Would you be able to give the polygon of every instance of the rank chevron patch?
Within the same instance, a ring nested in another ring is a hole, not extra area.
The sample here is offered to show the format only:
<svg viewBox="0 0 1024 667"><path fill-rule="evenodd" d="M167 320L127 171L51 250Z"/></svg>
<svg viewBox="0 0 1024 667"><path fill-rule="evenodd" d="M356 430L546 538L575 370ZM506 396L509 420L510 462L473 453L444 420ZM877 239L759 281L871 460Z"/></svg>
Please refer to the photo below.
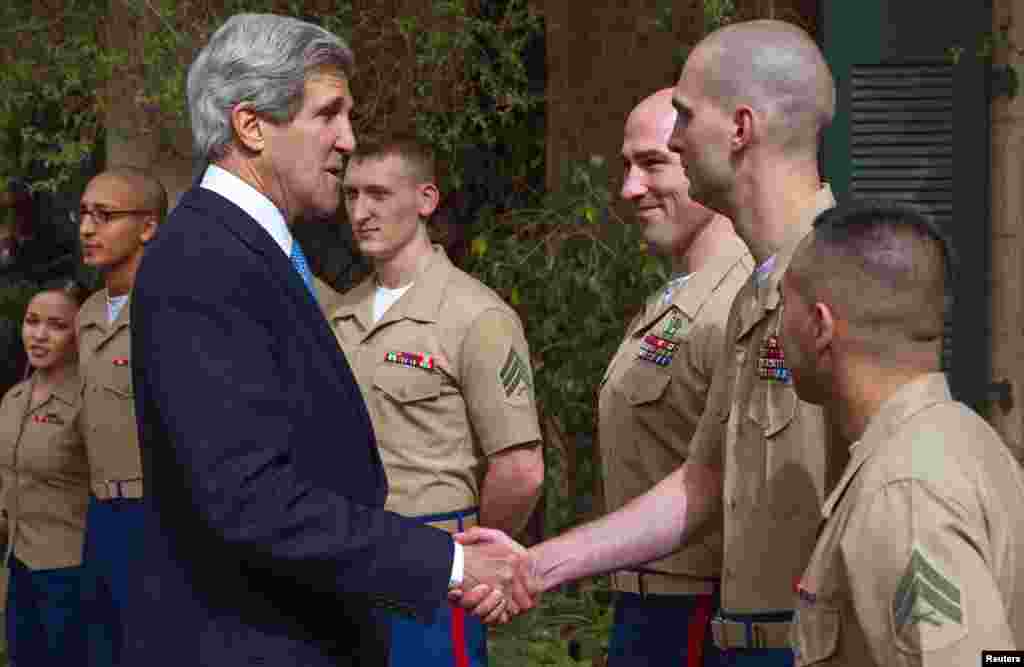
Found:
<svg viewBox="0 0 1024 667"><path fill-rule="evenodd" d="M943 573L927 556L920 547L914 546L908 565L898 585L892 601L892 618L896 633L900 634L903 630L918 626L917 631L927 631L927 626L936 629L953 624L961 627L965 626L961 601L961 594L956 582Z"/></svg>
<svg viewBox="0 0 1024 667"><path fill-rule="evenodd" d="M510 348L509 353L503 366L499 373L499 378L504 389L506 397L512 397L517 388L522 384L527 391L531 388L531 383L529 375L529 369L524 361L514 348Z"/></svg>

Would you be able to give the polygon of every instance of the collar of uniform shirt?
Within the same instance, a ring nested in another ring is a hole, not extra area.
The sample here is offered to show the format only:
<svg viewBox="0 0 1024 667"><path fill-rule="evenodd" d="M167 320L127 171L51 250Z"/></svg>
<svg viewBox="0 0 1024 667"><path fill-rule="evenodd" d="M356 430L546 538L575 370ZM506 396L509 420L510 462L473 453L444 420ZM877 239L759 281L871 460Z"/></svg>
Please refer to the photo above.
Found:
<svg viewBox="0 0 1024 667"><path fill-rule="evenodd" d="M663 304L667 304L671 299L674 292L687 282L692 275L692 273L688 273L684 274L678 274L671 277L662 290L660 301Z"/></svg>
<svg viewBox="0 0 1024 667"><path fill-rule="evenodd" d="M238 206L257 222L273 239L286 255L290 257L292 249L293 237L281 212L269 198L230 172L215 165L209 165L206 170L200 183L200 187L216 192Z"/></svg>

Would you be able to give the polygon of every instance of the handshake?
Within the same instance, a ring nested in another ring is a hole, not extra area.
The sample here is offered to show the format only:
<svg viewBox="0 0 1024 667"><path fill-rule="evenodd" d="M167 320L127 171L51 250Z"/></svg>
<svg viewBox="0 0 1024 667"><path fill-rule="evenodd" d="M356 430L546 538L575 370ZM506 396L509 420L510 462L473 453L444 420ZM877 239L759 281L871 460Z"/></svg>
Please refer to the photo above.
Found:
<svg viewBox="0 0 1024 667"><path fill-rule="evenodd" d="M499 530L475 527L463 533L456 534L455 539L464 547L464 569L462 586L449 591L449 600L477 616L487 625L497 625L506 623L512 618L534 607L544 587L536 558L526 549Z"/></svg>

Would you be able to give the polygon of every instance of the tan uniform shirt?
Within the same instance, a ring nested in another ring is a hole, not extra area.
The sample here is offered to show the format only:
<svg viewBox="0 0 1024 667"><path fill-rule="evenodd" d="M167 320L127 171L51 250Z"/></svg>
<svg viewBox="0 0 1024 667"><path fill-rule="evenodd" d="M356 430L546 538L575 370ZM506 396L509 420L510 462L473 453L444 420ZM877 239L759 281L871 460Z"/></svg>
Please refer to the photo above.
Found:
<svg viewBox="0 0 1024 667"><path fill-rule="evenodd" d="M142 475L137 426L134 409L130 353L130 301L123 306L113 324L108 324L106 293L104 288L90 297L81 308L78 321L80 368L83 384L83 430L90 463L93 492L102 498L103 488L113 481L136 480L131 486L139 488Z"/></svg>
<svg viewBox="0 0 1024 667"><path fill-rule="evenodd" d="M73 374L58 385L46 400L34 406L30 405L34 379L29 379L10 389L0 403L0 475L2 486L0 529L6 540L5 565L12 553L30 569L38 570L77 566L81 563L88 496L88 461L77 423L80 407L80 387L78 374Z"/></svg>
<svg viewBox="0 0 1024 667"><path fill-rule="evenodd" d="M806 564L814 545L828 474L825 450L826 429L822 409L798 400L791 382L759 377L760 360L771 358L770 337L778 334L780 321L780 281L799 242L809 231L817 214L835 204L827 185L808 203L799 219L793 222L791 234L775 257L774 269L761 281L752 278L741 290L731 308L721 364L715 373L708 403L692 444L691 461L716 466L724 471L724 551L721 608L735 614L779 612L793 610L793 584ZM786 645L786 627L781 624L777 644Z"/></svg>
<svg viewBox="0 0 1024 667"><path fill-rule="evenodd" d="M825 505L823 531L799 587L799 605L793 636L798 665L979 665L982 651L1024 647L1024 472L994 430L974 412L951 398L944 374L928 374L903 386L871 420L861 440L852 447L850 464Z"/></svg>
<svg viewBox="0 0 1024 667"><path fill-rule="evenodd" d="M434 246L434 255L408 291L384 313L377 325L371 320L376 283L372 276L343 295L331 321L341 346L355 374L369 410L388 479L389 493L385 508L409 516L449 512L479 505L479 486L487 457L508 447L540 441L528 347L518 316L499 296L477 280L454 266L439 246Z"/></svg>
<svg viewBox="0 0 1024 667"><path fill-rule="evenodd" d="M615 511L653 487L687 460L691 440L707 400L707 394L722 345L729 308L736 294L749 276L754 263L743 243L734 237L710 262L675 291L669 304L661 305L659 292L630 325L624 340L607 368L599 395L599 436L607 510ZM642 586L645 593L710 593L721 568L722 534L718 530L711 536L668 557L645 565ZM627 571L613 574L613 586L617 591L642 592L637 573Z"/></svg>

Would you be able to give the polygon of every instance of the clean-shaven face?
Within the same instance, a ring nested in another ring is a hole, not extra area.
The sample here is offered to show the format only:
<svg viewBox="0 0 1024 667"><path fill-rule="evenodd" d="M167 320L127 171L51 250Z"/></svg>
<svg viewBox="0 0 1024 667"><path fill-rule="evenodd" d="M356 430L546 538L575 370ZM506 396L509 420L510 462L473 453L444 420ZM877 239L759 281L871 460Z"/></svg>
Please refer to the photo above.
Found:
<svg viewBox="0 0 1024 667"><path fill-rule="evenodd" d="M666 98L661 105L657 98L649 98L631 113L625 126L622 153L624 169L623 184L619 195L631 204L635 221L643 226L644 239L660 254L665 255L689 245L700 228L710 220L713 214L689 198L689 183L678 154L668 149L668 143L675 121L675 114Z"/></svg>
<svg viewBox="0 0 1024 667"><path fill-rule="evenodd" d="M281 208L289 222L303 219L332 217L341 203L341 187L345 156L355 149L355 139L350 120L353 101L347 78L338 72L329 71L312 74L306 79L302 107L288 124L263 123L266 145L259 163L259 169L269 197Z"/></svg>
<svg viewBox="0 0 1024 667"><path fill-rule="evenodd" d="M126 211L143 211L148 208L143 197L127 180L111 174L100 174L91 180L80 200L79 211L81 218L79 226L79 235L84 263L105 272L113 270L141 257L144 245L155 233L157 211L122 214ZM97 211L112 212L110 219L104 224L91 214Z"/></svg>
<svg viewBox="0 0 1024 667"><path fill-rule="evenodd" d="M78 307L69 297L58 291L46 291L35 296L30 302L23 320L22 337L29 363L34 369L45 369L58 367L73 360L76 355L76 339L74 325Z"/></svg>
<svg viewBox="0 0 1024 667"><path fill-rule="evenodd" d="M388 260L396 255L415 239L421 219L432 214L433 206L423 192L430 184L418 182L405 160L397 155L357 157L350 160L346 168L343 187L346 208L354 239L363 255L376 260Z"/></svg>

